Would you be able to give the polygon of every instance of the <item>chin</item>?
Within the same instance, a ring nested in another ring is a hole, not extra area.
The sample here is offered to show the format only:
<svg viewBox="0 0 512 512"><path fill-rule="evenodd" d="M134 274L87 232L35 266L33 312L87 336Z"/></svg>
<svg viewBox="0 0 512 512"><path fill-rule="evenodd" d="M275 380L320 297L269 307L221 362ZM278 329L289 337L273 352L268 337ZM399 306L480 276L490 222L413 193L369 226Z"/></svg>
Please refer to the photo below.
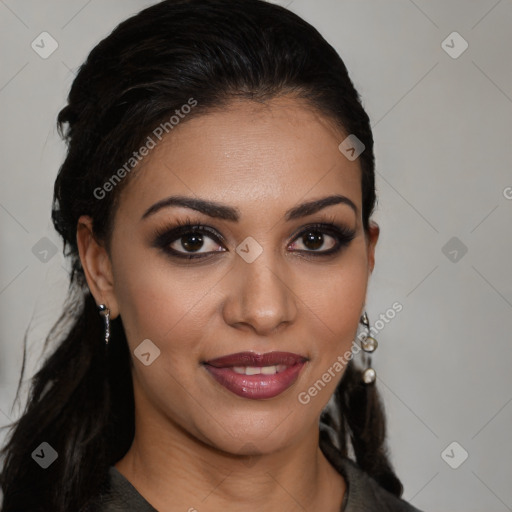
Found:
<svg viewBox="0 0 512 512"><path fill-rule="evenodd" d="M269 454L283 449L304 436L309 429L307 425L293 420L293 415L288 412L282 413L282 408L280 412L276 413L246 414L243 419L237 414L233 414L228 417L224 416L223 422L209 422L203 426L208 427L201 436L208 444L224 452L241 455L258 455ZM302 414L301 421L306 420Z"/></svg>

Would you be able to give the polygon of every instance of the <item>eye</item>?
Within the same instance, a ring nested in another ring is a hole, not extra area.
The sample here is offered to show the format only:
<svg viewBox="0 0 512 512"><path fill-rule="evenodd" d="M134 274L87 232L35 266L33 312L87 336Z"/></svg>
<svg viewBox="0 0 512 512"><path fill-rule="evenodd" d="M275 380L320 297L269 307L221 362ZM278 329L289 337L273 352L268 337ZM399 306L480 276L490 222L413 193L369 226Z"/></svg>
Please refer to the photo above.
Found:
<svg viewBox="0 0 512 512"><path fill-rule="evenodd" d="M339 226L332 223L318 223L307 227L300 232L293 243L288 246L298 252L305 253L316 256L329 255L339 252L343 247L348 245L355 236L355 231L343 226Z"/></svg>
<svg viewBox="0 0 512 512"><path fill-rule="evenodd" d="M213 252L218 252L225 251L222 246L222 236L217 233L212 228L196 223L192 223L188 218L185 222L177 221L177 227L171 228L166 227L157 231L153 245L162 249L172 256L185 259L202 258Z"/></svg>
<svg viewBox="0 0 512 512"><path fill-rule="evenodd" d="M211 227L187 220L183 221L178 220L173 228L165 227L157 231L152 245L163 250L172 257L187 259L201 258L206 259L218 252L226 252L225 246L226 242L223 236ZM348 245L355 236L355 231L347 227L330 222L313 224L305 227L293 238L293 242L286 247L293 252L301 253L305 255L318 257L336 254L344 247Z"/></svg>
<svg viewBox="0 0 512 512"><path fill-rule="evenodd" d="M174 241L169 246L170 249L177 252L181 252L185 254L192 253L197 253L199 254L219 251L219 246L222 251L222 248L217 241L207 234L206 234L203 226L200 230L198 226L196 230L187 232Z"/></svg>
<svg viewBox="0 0 512 512"><path fill-rule="evenodd" d="M301 245L305 247L305 250L318 252L319 251L323 252L327 250L331 249L336 246L336 239L332 236L326 235L321 231L317 229L311 229L303 232L298 240ZM297 248L300 250L304 250L299 247Z"/></svg>

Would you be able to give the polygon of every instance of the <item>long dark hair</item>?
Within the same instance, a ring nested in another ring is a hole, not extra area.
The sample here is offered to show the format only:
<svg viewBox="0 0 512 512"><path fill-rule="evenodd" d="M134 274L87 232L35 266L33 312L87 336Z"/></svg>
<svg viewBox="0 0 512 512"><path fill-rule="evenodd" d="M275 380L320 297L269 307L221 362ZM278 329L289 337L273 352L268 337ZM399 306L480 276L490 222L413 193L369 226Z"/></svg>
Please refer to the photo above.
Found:
<svg viewBox="0 0 512 512"><path fill-rule="evenodd" d="M316 29L286 9L260 0L165 0L124 21L93 49L75 77L66 105L58 115L57 127L69 150L55 181L52 214L53 225L64 240L64 254L72 262L66 308L45 341L61 340L33 378L25 411L10 427L10 437L1 454L6 458L0 478L4 512L20 510L63 512L84 510L106 481L108 469L128 451L134 435L134 404L131 371L132 361L120 316L112 322L111 338L107 352L103 340L103 324L94 299L87 286L79 258L76 239L77 220L82 213L92 217L95 236L108 248L118 196L129 176L105 192L104 184L126 163L154 130L193 98L196 104L183 121L224 106L236 98L264 101L285 93L301 98L329 118L347 134L355 134L366 146L359 159L361 167L363 224L367 235L375 200L373 140L369 120L342 60ZM375 385L362 385L360 372L351 361L334 395L340 417L324 411L322 421L335 429L340 452L345 457L352 451L359 466L398 497L403 489L389 462L385 447L385 418ZM46 470L32 460L32 454L45 441L59 454L57 460ZM321 442L332 442L323 433Z"/></svg>

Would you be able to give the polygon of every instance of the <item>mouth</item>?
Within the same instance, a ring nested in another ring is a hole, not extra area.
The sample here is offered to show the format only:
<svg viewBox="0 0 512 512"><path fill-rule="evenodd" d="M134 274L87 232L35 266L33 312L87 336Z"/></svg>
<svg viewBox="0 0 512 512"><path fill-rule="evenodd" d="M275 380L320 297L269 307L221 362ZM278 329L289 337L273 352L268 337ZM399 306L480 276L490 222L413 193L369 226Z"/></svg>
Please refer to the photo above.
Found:
<svg viewBox="0 0 512 512"><path fill-rule="evenodd" d="M282 393L294 384L308 359L303 356L288 352L271 352L263 354L258 354L251 352L242 352L202 362L205 368L214 380L233 393L241 397L255 400L272 398Z"/></svg>

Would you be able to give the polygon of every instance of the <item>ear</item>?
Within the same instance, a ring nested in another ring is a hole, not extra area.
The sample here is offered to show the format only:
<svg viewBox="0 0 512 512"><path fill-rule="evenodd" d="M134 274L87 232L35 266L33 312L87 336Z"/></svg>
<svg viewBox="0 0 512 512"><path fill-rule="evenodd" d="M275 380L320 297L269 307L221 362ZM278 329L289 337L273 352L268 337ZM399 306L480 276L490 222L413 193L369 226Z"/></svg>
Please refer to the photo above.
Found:
<svg viewBox="0 0 512 512"><path fill-rule="evenodd" d="M369 273L370 275L373 271L375 263L375 247L379 237L380 231L380 227L375 221L371 220L369 222L369 232L367 235L367 245L368 263Z"/></svg>
<svg viewBox="0 0 512 512"><path fill-rule="evenodd" d="M105 304L110 310L110 318L113 319L117 317L119 313L118 305L114 291L114 283L110 258L106 250L101 244L97 242L93 234L93 226L91 216L82 215L79 219L77 225L77 243L81 262L89 288L98 305Z"/></svg>

